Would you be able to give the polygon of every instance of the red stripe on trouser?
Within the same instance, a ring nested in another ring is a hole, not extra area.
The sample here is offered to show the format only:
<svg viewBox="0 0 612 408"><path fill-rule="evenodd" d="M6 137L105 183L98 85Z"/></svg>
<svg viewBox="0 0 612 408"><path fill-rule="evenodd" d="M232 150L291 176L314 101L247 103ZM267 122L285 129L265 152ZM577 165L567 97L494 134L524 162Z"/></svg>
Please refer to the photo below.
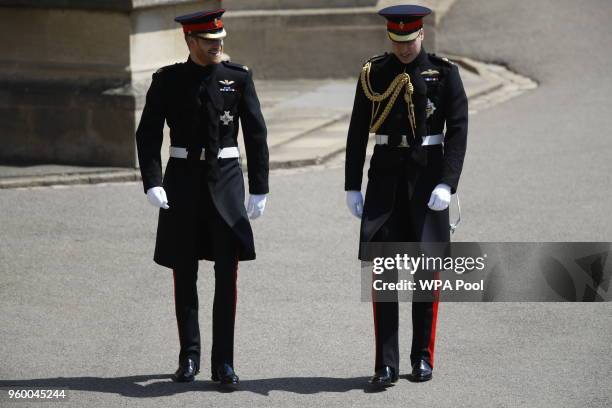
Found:
<svg viewBox="0 0 612 408"><path fill-rule="evenodd" d="M375 350L375 368L377 365L379 360L378 351L378 333L377 318L376 307L375 294L373 284L375 276L376 275L372 274L372 285L371 292L372 304L373 314L374 326L374 330L375 344L374 342Z"/></svg>
<svg viewBox="0 0 612 408"><path fill-rule="evenodd" d="M234 286L234 306L233 313L234 323L235 321L236 312L237 306L237 276L239 265L239 258L237 253L236 258L235 267L233 276Z"/></svg>
<svg viewBox="0 0 612 408"><path fill-rule="evenodd" d="M174 297L175 313L177 320L177 330L179 341L182 347L182 341L179 326L178 320L177 299L176 275L176 270L173 269L173 279Z"/></svg>
<svg viewBox="0 0 612 408"><path fill-rule="evenodd" d="M438 309L439 303L439 290L436 290L434 296L432 320L429 339L428 350L430 357L430 364L433 369L434 363L434 356L435 340L437 320ZM439 278L439 274L436 274L435 277L437 279Z"/></svg>

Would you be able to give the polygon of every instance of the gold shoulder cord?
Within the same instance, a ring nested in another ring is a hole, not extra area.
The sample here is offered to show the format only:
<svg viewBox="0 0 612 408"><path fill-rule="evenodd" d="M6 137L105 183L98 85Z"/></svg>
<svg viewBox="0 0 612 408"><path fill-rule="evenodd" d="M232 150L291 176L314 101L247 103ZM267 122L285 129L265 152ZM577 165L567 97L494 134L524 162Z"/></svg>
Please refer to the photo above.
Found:
<svg viewBox="0 0 612 408"><path fill-rule="evenodd" d="M396 100L404 87L404 99L408 106L408 117L413 137L415 137L416 123L415 125L414 105L412 100L412 96L414 89L409 74L404 72L395 77L387 89L383 94L379 94L372 89L370 77L371 62L367 62L363 67L360 77L361 85L367 98L372 102L372 113L370 123L370 132L375 133L387 118ZM389 100L384 109L376 121L374 120L379 110L380 104L389 97Z"/></svg>

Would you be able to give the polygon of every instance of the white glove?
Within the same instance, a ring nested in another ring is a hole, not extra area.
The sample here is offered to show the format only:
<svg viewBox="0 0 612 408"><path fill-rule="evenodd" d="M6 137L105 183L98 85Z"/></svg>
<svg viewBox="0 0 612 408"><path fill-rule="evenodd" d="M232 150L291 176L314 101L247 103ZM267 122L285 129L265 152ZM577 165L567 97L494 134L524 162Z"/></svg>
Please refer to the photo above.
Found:
<svg viewBox="0 0 612 408"><path fill-rule="evenodd" d="M149 202L154 206L158 208L169 209L168 200L165 191L163 187L156 186L151 188L147 190L147 197Z"/></svg>
<svg viewBox="0 0 612 408"><path fill-rule="evenodd" d="M251 194L248 201L247 210L247 214L249 218L254 220L262 215L264 211L266 203L267 197L265 194L260 195L256 194Z"/></svg>
<svg viewBox="0 0 612 408"><path fill-rule="evenodd" d="M356 217L361 219L363 212L363 197L361 191L347 191L346 200L347 205L351 213Z"/></svg>
<svg viewBox="0 0 612 408"><path fill-rule="evenodd" d="M450 203L451 199L451 192L450 187L446 184L438 184L434 189L431 195L428 205L429 208L435 211L441 211L447 209Z"/></svg>

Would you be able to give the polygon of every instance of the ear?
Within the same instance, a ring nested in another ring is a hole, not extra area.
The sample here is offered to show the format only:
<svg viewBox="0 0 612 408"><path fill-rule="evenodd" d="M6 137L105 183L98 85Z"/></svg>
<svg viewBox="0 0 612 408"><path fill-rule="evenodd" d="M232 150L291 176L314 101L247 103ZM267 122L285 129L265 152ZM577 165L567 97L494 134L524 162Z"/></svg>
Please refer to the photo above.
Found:
<svg viewBox="0 0 612 408"><path fill-rule="evenodd" d="M185 34L184 37L185 41L189 48L190 47L194 45L194 43L195 39L191 36L187 34Z"/></svg>

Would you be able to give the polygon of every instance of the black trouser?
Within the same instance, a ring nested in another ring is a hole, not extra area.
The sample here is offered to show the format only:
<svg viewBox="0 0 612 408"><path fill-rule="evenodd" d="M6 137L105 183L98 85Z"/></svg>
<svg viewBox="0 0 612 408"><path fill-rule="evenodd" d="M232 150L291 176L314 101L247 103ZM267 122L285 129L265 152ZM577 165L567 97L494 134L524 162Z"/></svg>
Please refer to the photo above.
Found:
<svg viewBox="0 0 612 408"><path fill-rule="evenodd" d="M217 211L213 211L209 219L214 243L214 253L215 291L213 307L211 367L213 373L216 367L225 363L233 366L234 329L237 295L236 285L238 265L238 246L236 238L232 231L222 219ZM179 362L188 357L195 358L199 368L201 350L198 317L198 295L197 290L198 262L195 258L190 266L173 269L174 281L174 296L180 346Z"/></svg>
<svg viewBox="0 0 612 408"><path fill-rule="evenodd" d="M448 210L436 212L426 207L432 190L415 191L411 200L408 196L408 190L405 184L407 180L401 179L397 185L393 212L385 223L377 232L373 238L372 242L448 242L450 238L448 219ZM373 294L373 310L375 331L376 353L375 366L376 370L384 366L390 366L399 372L399 344L398 337L399 315L399 306L397 301L376 302ZM435 337L438 307L438 300L432 296L433 301L412 301L412 319L413 333L410 359L412 365L420 359L426 360L433 368ZM387 274L386 281L397 281L397 271ZM421 279L420 274L416 273L414 279Z"/></svg>

